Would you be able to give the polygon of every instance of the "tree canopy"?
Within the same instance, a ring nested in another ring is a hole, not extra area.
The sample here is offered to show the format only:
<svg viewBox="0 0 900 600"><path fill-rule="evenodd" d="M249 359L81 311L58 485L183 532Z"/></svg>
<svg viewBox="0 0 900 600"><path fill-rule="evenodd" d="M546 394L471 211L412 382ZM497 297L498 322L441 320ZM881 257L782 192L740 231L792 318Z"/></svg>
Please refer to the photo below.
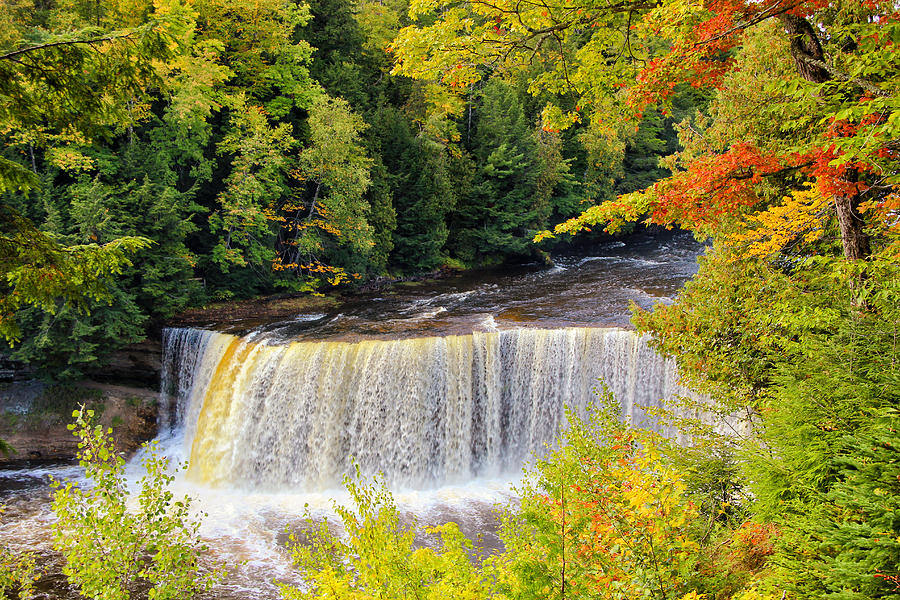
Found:
<svg viewBox="0 0 900 600"><path fill-rule="evenodd" d="M543 110L545 129L561 129L586 118L614 134L618 118L639 115L653 104L670 111L672 96L681 85L728 90L715 105L721 116L709 131L700 131L686 123L682 130L695 134L689 146L668 162L675 174L644 190L601 203L555 229L569 234L602 222L612 230L623 222L644 218L651 223L684 227L706 236L731 226L749 212L774 211L756 223L784 220L784 213L809 214L819 197L829 199L836 214L845 256L864 259L872 250L868 228L893 229L896 205L898 118L897 40L900 35L895 6L889 2L714 2L688 3L679 0L654 3L628 2L613 4L575 1L562 3L413 2L412 14L439 16L403 30L395 41L396 72L441 81L452 88L470 86L491 72L526 73L538 64L537 75L527 75L532 93L551 93L558 99ZM745 111L729 120L725 111Z"/></svg>
<svg viewBox="0 0 900 600"><path fill-rule="evenodd" d="M139 18L140 8L118 19L103 18L98 4L93 15L86 6L73 6L72 19L60 32L26 26L27 14L35 8L28 2L3 4L0 20L4 25L0 51L0 122L12 145L28 145L34 163L34 147L48 147L49 160L62 168L79 169L91 161L77 150L78 144L103 132L104 127L126 123L136 104L159 80L155 62L173 59L182 48L184 31L191 26L190 13L178 3L160 3L152 14ZM21 332L14 313L29 305L54 314L60 301L85 310L89 299L108 301L112 297L104 280L131 265L129 256L150 244L148 239L131 235L102 244L67 245L39 230L8 202L0 205L0 270L4 292L0 322L0 332L7 341L19 340ZM0 193L28 192L41 185L37 173L5 157L0 157Z"/></svg>

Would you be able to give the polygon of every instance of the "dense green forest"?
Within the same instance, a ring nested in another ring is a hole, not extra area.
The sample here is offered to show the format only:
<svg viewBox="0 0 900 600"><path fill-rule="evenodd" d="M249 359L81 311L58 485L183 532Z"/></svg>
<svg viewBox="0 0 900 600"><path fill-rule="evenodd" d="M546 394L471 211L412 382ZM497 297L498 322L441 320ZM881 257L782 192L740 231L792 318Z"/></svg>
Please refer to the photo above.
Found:
<svg viewBox="0 0 900 600"><path fill-rule="evenodd" d="M699 598L895 598L900 596L900 276L900 53L900 25L895 1L565 1L416 0L408 4L205 0L190 3L38 2L3 3L0 72L3 207L4 333L16 342L13 355L73 374L104 350L140 337L150 321L164 319L189 304L277 290L307 290L373 276L427 271L447 265L477 266L539 255L531 241L597 227L616 232L639 221L685 228L712 242L698 272L673 304L635 313L634 322L661 353L677 358L683 379L712 398L706 413L744 418L740 429L725 436L702 419L677 419L694 444L677 447L601 413L586 424L574 419L565 444L538 465L519 491L521 506L502 517L505 551L480 564L468 560L468 542L449 524L437 548L416 548L386 490L349 482L356 508L341 513L349 538L334 538L325 525L293 554L311 587L283 590L287 598Z"/></svg>
<svg viewBox="0 0 900 600"><path fill-rule="evenodd" d="M409 20L407 4L324 0L306 5L276 0L248 4L215 0L189 3L37 2L23 1L2 6L3 40L3 160L31 179L24 192L7 193L5 205L63 246L102 245L127 238L142 246L111 280L87 305L57 292L37 304L17 303L5 307L15 359L38 365L49 377L73 377L186 307L276 292L317 291L387 275L392 277L542 258L548 246L531 243L535 233L580 213L588 203L642 188L667 173L656 160L675 149L674 120L648 113L637 132L617 141L590 139L586 126L559 133L543 129L540 115L544 101L529 94L525 82L494 77L472 86L463 96L449 94L438 85L391 74L392 60L384 48ZM684 94L686 107L703 96Z"/></svg>

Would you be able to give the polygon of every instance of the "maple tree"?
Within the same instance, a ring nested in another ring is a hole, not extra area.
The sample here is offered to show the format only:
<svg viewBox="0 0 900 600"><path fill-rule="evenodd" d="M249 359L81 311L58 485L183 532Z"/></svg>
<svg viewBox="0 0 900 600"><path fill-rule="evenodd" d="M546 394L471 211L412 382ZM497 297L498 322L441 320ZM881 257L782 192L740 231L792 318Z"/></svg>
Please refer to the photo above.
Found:
<svg viewBox="0 0 900 600"><path fill-rule="evenodd" d="M510 598L533 598L600 597L616 599L643 597L656 599L679 598L690 592L687 581L698 546L691 534L691 522L699 516L699 508L687 497L684 476L662 452L669 444L659 435L621 423L618 407L607 394L584 421L568 411L568 426L558 448L539 461L521 489L521 506L505 514L501 535L507 550L496 558L500 574L500 589Z"/></svg>
<svg viewBox="0 0 900 600"><path fill-rule="evenodd" d="M900 37L894 7L868 3L831 7L807 3L788 6L753 5L728 19L718 15L705 24L717 27L708 38L752 45L756 38L765 38L782 55L776 78L764 76L760 82L766 102L759 115L742 115L745 124L763 120L774 119L778 129L750 140L733 140L725 147L714 145L679 162L683 169L641 193L626 196L560 228L571 232L607 214L628 218L628 210L644 209L653 223L681 226L708 235L737 229L757 232L749 237L744 232L730 238L733 245L749 247L752 254L775 254L797 240L820 238L827 215L822 200L830 202L835 217L845 259L864 259L873 252L872 239L882 234L878 249L893 245L894 222L890 215L897 202L897 94L896 61L892 38ZM643 73L629 98L654 92L666 97L658 82L674 76L670 64L690 64L692 57L686 45L694 49L704 44L693 29L677 49ZM753 54L719 62L732 63L732 70L716 74L715 84L724 90L746 86L739 69L760 58ZM777 27L762 25L748 31L743 25L766 18L778 19ZM700 73L688 73L694 85L706 83ZM742 222L742 218L755 210L763 214ZM726 96L720 103L740 101Z"/></svg>
<svg viewBox="0 0 900 600"><path fill-rule="evenodd" d="M562 100L544 110L545 128L558 130L585 117L604 125L612 137L617 119L641 114L651 105L668 103L678 85L725 88L740 75L739 50L770 22L777 23L779 34L775 47L790 69L780 65L779 77L762 80L763 93L779 103L763 112L779 124L775 139L749 140L732 138L726 147L712 147L678 164L674 175L646 189L593 207L578 217L557 226L555 233L573 233L600 223L613 231L624 222L646 218L649 223L676 225L707 235L727 228L751 210L766 210L775 202L765 187L772 182L797 191L808 182L831 201L847 259L865 258L872 250L869 227L891 228L896 201L898 137L899 133L897 60L894 46L900 39L896 7L890 2L709 1L694 3L673 0L655 3L632 1L609 4L590 1L555 4L540 2L412 2L411 14L420 16L426 24L405 28L394 42L395 72L426 79L436 79L453 88L469 86L490 72L516 73L537 62L543 69L529 81L531 91L556 93ZM537 240L553 235L544 231Z"/></svg>

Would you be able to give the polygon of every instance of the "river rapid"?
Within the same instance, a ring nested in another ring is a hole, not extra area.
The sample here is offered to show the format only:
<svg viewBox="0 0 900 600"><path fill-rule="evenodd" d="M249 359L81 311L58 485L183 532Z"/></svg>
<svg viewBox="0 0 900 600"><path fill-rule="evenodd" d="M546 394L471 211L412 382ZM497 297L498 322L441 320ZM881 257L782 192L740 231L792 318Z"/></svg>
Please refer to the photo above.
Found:
<svg viewBox="0 0 900 600"><path fill-rule="evenodd" d="M689 392L679 385L674 365L652 353L644 340L628 331L630 302L648 309L654 302L669 302L694 271L701 247L685 234L659 234L603 244L580 253L554 256L555 266L529 265L407 285L358 296L327 313L301 314L277 323L238 323L217 329L166 329L159 446L173 461L189 461L189 469L176 475L175 495L190 495L203 519L201 534L212 550L206 560L227 562L230 575L207 598L243 600L279 598L275 581L297 582L284 547L290 531L300 528L304 514L328 517L333 502L347 503L340 479L357 464L365 475L383 473L406 521L429 525L453 521L490 551L498 547L494 506L516 500L511 490L525 462L552 441L563 421L564 404L584 412L602 380L621 404L623 417L656 428L643 407ZM0 524L0 541L17 550L34 550L51 573L40 586L45 598L78 598L59 575L60 561L50 547L49 477L80 479L77 467L61 466L0 472L0 502L8 506ZM127 465L133 482L141 475L140 454Z"/></svg>

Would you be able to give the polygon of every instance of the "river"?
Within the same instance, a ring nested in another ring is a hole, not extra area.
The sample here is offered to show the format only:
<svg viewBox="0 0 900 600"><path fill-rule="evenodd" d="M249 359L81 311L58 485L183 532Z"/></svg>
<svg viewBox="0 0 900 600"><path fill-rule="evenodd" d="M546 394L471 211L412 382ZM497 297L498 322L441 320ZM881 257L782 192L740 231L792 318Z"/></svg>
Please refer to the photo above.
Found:
<svg viewBox="0 0 900 600"><path fill-rule="evenodd" d="M212 548L208 561L224 560L230 565L228 578L207 597L222 599L278 598L275 581L296 582L283 544L305 515L328 516L332 501L347 501L339 481L356 463L364 474L384 473L405 519L431 525L454 520L471 536L481 536L488 551L497 546L493 506L515 500L511 489L527 459L551 441L561 425L563 404L583 411L593 398L601 379L615 395L626 419L656 428L642 407L688 392L678 384L675 366L654 354L642 339L627 330L631 301L647 309L656 301L669 302L695 270L700 246L685 234L660 234L607 243L581 253L554 256L555 266L529 265L412 284L358 296L327 313L301 314L277 323L231 323L219 330L173 329L165 331L160 448L175 461L190 461L190 468L175 479L174 492L195 498L195 509L206 513L200 533ZM79 479L78 468L62 465L48 468L0 472L0 501L8 506L0 527L0 539L16 549L35 550L55 573L41 584L45 598L78 598L59 576L59 559L49 549L49 477ZM142 474L138 456L127 468L133 482Z"/></svg>

